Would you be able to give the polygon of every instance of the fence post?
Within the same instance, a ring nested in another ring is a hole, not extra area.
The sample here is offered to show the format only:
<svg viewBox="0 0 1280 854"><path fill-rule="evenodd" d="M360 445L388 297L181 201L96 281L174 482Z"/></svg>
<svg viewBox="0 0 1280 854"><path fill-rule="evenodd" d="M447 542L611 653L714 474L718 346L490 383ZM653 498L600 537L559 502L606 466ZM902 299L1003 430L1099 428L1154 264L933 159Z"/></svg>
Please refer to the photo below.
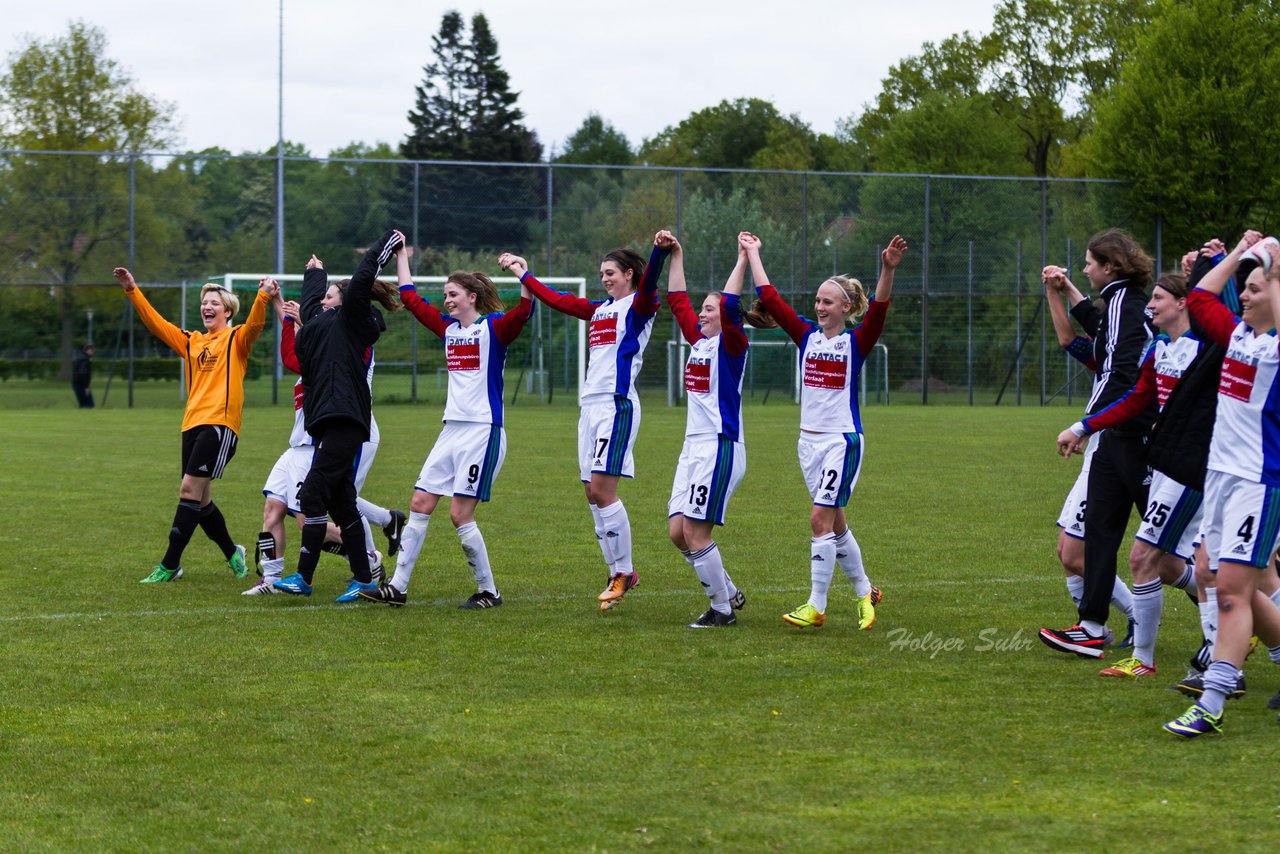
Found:
<svg viewBox="0 0 1280 854"><path fill-rule="evenodd" d="M1017 266L1015 284L1016 303L1015 344L1021 345L1022 340L1022 274L1023 252L1022 240L1017 240ZM1015 375L1015 399L1016 405L1021 406L1022 384L1022 347L1018 346L1014 364Z"/></svg>
<svg viewBox="0 0 1280 854"><path fill-rule="evenodd" d="M921 404L928 404L928 287L931 197L931 178L925 175L924 184L924 216L921 285Z"/></svg>
<svg viewBox="0 0 1280 854"><path fill-rule="evenodd" d="M1069 354L1064 353L1066 368L1067 394L1067 403L1070 407L1072 403L1072 393L1074 365L1073 366L1074 358ZM1070 278L1070 268L1072 256L1072 239L1068 237L1066 243L1066 258L1064 266L1068 273L1068 278Z"/></svg>
<svg viewBox="0 0 1280 854"><path fill-rule="evenodd" d="M967 310L967 366L968 400L970 406L974 406L973 363L973 301L974 297L973 286L973 240L968 241L967 274L968 305Z"/></svg>
<svg viewBox="0 0 1280 854"><path fill-rule="evenodd" d="M130 154L129 160L128 177L129 192L128 199L128 266L132 272L135 268L135 173L136 155ZM128 315L129 336L127 382L127 408L134 408L134 381L135 377L134 364L134 316L136 312L130 311Z"/></svg>
<svg viewBox="0 0 1280 854"><path fill-rule="evenodd" d="M1042 305L1043 309L1040 320L1041 334L1040 373L1040 405L1044 406L1046 402L1047 370L1047 305ZM1048 194L1047 180L1041 182L1041 221L1040 264L1042 270L1047 264L1048 253L1047 244ZM1048 298L1042 287L1040 297L1043 302Z"/></svg>
<svg viewBox="0 0 1280 854"><path fill-rule="evenodd" d="M420 163L415 161L413 165L413 202L412 231L415 250L421 245L420 238ZM411 401L417 402L418 370L418 323L410 323L411 342ZM420 253L415 251L412 257L413 275L417 274Z"/></svg>
<svg viewBox="0 0 1280 854"><path fill-rule="evenodd" d="M802 239L803 254L801 260L801 273L800 280L808 282L809 230L809 216L807 194L808 172L803 172L801 176ZM793 278L791 285L793 289L797 286L797 279Z"/></svg>

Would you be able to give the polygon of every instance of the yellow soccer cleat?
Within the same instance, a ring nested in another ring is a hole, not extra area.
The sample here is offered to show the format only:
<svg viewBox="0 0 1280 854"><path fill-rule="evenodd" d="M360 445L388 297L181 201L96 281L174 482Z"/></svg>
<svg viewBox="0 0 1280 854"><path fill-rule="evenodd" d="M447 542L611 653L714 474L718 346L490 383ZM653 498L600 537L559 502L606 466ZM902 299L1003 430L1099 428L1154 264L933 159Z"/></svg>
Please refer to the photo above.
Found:
<svg viewBox="0 0 1280 854"><path fill-rule="evenodd" d="M1129 657L1115 663L1099 671L1100 676L1112 677L1135 678L1156 675L1156 667L1144 663L1135 657Z"/></svg>
<svg viewBox="0 0 1280 854"><path fill-rule="evenodd" d="M856 603L859 625L859 630L868 630L873 626L876 620L876 615L875 606L873 600L873 593L868 595L858 598Z"/></svg>
<svg viewBox="0 0 1280 854"><path fill-rule="evenodd" d="M825 612L820 612L807 602L793 611L782 616L785 622L798 627L812 627L816 628L822 626L825 620Z"/></svg>

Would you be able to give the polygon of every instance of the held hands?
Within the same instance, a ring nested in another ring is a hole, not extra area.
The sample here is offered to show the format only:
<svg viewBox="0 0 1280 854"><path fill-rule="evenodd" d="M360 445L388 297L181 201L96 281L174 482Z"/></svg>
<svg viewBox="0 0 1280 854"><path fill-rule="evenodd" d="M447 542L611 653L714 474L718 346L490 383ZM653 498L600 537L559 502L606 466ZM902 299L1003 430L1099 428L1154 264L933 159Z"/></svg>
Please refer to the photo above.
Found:
<svg viewBox="0 0 1280 854"><path fill-rule="evenodd" d="M280 296L280 286L273 278L265 277L259 281L259 291L273 298Z"/></svg>
<svg viewBox="0 0 1280 854"><path fill-rule="evenodd" d="M135 281L131 273L127 268L122 267L118 267L113 270L113 275L120 284L124 292L128 293L134 290L137 286Z"/></svg>
<svg viewBox="0 0 1280 854"><path fill-rule="evenodd" d="M1246 251L1263 238L1262 232L1249 228L1244 234L1234 250L1233 254L1241 254Z"/></svg>
<svg viewBox="0 0 1280 854"><path fill-rule="evenodd" d="M310 260L305 264L305 269L324 269L323 263L316 255L312 254Z"/></svg>
<svg viewBox="0 0 1280 854"><path fill-rule="evenodd" d="M1189 277L1193 270L1195 262L1200 254L1198 251L1193 250L1188 252L1181 258L1180 267L1183 274Z"/></svg>
<svg viewBox="0 0 1280 854"><path fill-rule="evenodd" d="M902 260L908 248L907 242L899 235L895 235L881 253L881 258L884 266L892 269L897 267Z"/></svg>
<svg viewBox="0 0 1280 854"><path fill-rule="evenodd" d="M1049 265L1043 268L1042 273L1042 281L1046 287L1060 293L1064 291L1068 283L1067 271L1063 267Z"/></svg>
<svg viewBox="0 0 1280 854"><path fill-rule="evenodd" d="M1088 436L1079 436L1069 427L1061 432L1057 439L1057 453L1068 459L1072 454L1082 454L1088 443Z"/></svg>
<svg viewBox="0 0 1280 854"><path fill-rule="evenodd" d="M681 251L681 247L678 241L672 233L668 230L663 229L658 231L655 235L653 241L654 245L659 248L674 252Z"/></svg>
<svg viewBox="0 0 1280 854"><path fill-rule="evenodd" d="M1225 245L1220 239L1213 238L1203 244L1200 253L1210 258L1216 257L1218 255L1225 255L1227 252Z"/></svg>
<svg viewBox="0 0 1280 854"><path fill-rule="evenodd" d="M758 254L762 246L761 239L751 233L743 231L738 236L739 250L749 255L753 253Z"/></svg>
<svg viewBox="0 0 1280 854"><path fill-rule="evenodd" d="M282 303L281 308L282 313L296 322L300 322L300 306L298 302L290 300Z"/></svg>
<svg viewBox="0 0 1280 854"><path fill-rule="evenodd" d="M506 270L514 275L518 278L522 278L528 270L528 265L524 258L508 252L501 255L498 260L498 264L502 269Z"/></svg>

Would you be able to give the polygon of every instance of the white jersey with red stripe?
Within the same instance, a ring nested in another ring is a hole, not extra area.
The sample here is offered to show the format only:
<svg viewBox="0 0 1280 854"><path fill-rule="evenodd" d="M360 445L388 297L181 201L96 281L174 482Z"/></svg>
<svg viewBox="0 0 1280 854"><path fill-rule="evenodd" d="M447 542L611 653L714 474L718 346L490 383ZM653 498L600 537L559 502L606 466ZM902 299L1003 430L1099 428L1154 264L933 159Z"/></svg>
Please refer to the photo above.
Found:
<svg viewBox="0 0 1280 854"><path fill-rule="evenodd" d="M1275 332L1260 334L1243 322L1239 322L1231 333L1221 371L1218 395L1218 406L1210 449L1208 468L1272 486L1280 486L1280 384L1277 380L1280 369L1280 349Z"/></svg>
<svg viewBox="0 0 1280 854"><path fill-rule="evenodd" d="M1157 337L1154 344L1154 367L1158 406L1162 411L1172 391L1182 377L1188 367L1200 352L1202 343L1192 332L1186 332L1176 340L1172 340L1166 335L1162 334Z"/></svg>
<svg viewBox="0 0 1280 854"><path fill-rule="evenodd" d="M485 315L466 327L452 318L443 335L448 377L447 400L442 420L449 422L469 422L503 426L503 372L507 350L495 333L492 325L495 315Z"/></svg>
<svg viewBox="0 0 1280 854"><path fill-rule="evenodd" d="M718 335L692 343L685 368L684 381L688 406L686 436L721 434L734 441L743 442L742 399L741 395L746 357L745 351L740 355L732 355L722 344L722 335Z"/></svg>
<svg viewBox="0 0 1280 854"><path fill-rule="evenodd" d="M643 363L643 354L652 332L654 315L631 310L638 294L634 292L619 299L609 299L597 306L589 321L588 338L588 366L580 400L585 402L623 396L638 404L639 400L635 385Z"/></svg>
<svg viewBox="0 0 1280 854"><path fill-rule="evenodd" d="M801 430L829 433L862 432L858 411L856 384L863 360L850 329L829 338L820 328L813 328L801 346Z"/></svg>

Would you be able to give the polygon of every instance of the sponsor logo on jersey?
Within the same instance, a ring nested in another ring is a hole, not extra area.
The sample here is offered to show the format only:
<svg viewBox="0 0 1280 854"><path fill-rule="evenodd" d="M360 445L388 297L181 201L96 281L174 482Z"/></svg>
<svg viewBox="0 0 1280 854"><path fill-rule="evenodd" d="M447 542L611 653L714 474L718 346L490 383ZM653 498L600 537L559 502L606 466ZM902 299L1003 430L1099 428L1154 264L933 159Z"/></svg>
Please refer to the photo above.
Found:
<svg viewBox="0 0 1280 854"><path fill-rule="evenodd" d="M615 344L617 340L617 331L616 312L611 312L606 314L593 316L590 322L589 331L589 348Z"/></svg>
<svg viewBox="0 0 1280 854"><path fill-rule="evenodd" d="M847 387L849 360L847 355L828 353L811 353L806 356L804 369L803 384L808 387L839 390Z"/></svg>
<svg viewBox="0 0 1280 854"><path fill-rule="evenodd" d="M480 344L465 337L457 338L450 336L446 345L446 363L448 371L478 371L480 367Z"/></svg>
<svg viewBox="0 0 1280 854"><path fill-rule="evenodd" d="M301 410L304 404L305 388L301 382L295 384L293 396L295 412Z"/></svg>
<svg viewBox="0 0 1280 854"><path fill-rule="evenodd" d="M204 372L216 370L218 362L218 356L214 353L206 346L196 358L196 369Z"/></svg>
<svg viewBox="0 0 1280 854"><path fill-rule="evenodd" d="M1220 378L1219 393L1229 398L1246 402L1250 400L1257 372L1256 358L1251 359L1252 363L1240 360L1229 354L1223 362Z"/></svg>
<svg viewBox="0 0 1280 854"><path fill-rule="evenodd" d="M685 388L688 393L710 393L710 360L691 357L685 368Z"/></svg>

